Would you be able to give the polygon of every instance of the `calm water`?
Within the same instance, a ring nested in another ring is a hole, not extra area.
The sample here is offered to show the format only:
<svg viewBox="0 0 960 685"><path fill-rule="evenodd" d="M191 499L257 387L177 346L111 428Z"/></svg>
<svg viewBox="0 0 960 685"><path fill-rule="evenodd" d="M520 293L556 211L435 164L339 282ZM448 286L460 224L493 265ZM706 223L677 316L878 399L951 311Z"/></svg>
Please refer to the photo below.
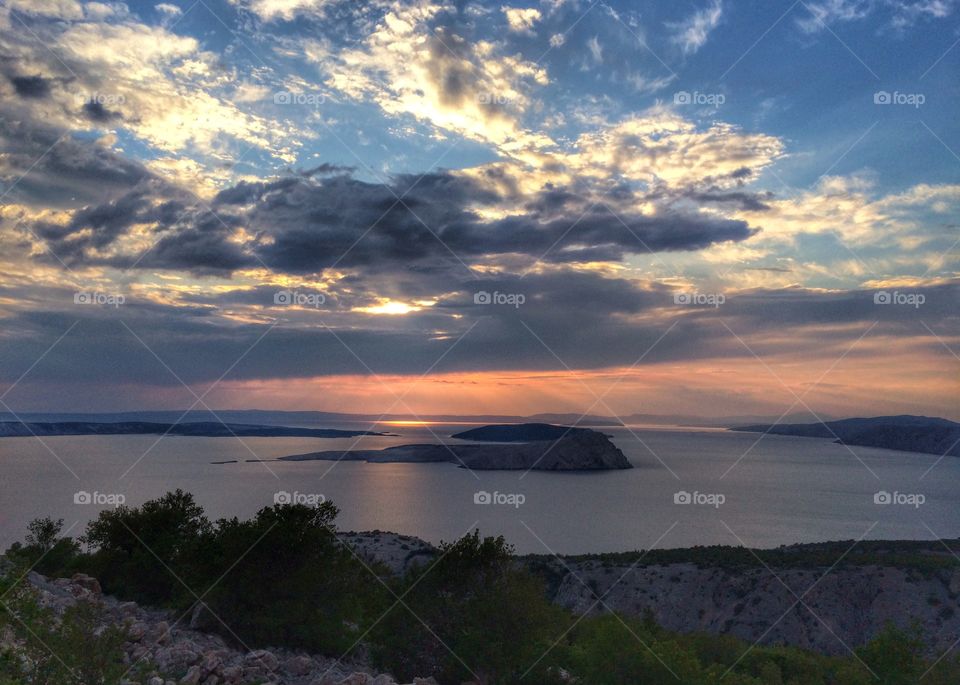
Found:
<svg viewBox="0 0 960 685"><path fill-rule="evenodd" d="M74 503L74 492L123 493L128 504L138 504L176 487L192 491L211 517L249 515L273 502L275 492L321 494L339 505L341 529L394 531L416 535L433 542L455 539L476 525L486 534L503 534L522 552L584 553L662 547L739 543L761 547L798 542L859 538L871 527L868 538L922 539L960 536L960 459L947 457L927 474L936 456L836 445L827 440L766 436L755 445L758 435L711 431L604 428L637 468L603 473L471 472L449 464L383 464L316 462L243 463L247 459L271 459L289 454L350 448L356 439L256 438L204 438L133 436L43 438L8 438L0 440L0 548L22 537L27 521L42 515L62 517L75 535L104 506ZM386 427L400 437L364 438L356 447L369 448L436 440L424 427ZM477 491L523 495L522 506L474 503ZM925 496L922 505L873 503L877 491ZM674 503L677 491L724 496L722 505ZM446 436L464 427L447 425L431 427L439 435ZM236 458L241 463L216 465L209 462Z"/></svg>

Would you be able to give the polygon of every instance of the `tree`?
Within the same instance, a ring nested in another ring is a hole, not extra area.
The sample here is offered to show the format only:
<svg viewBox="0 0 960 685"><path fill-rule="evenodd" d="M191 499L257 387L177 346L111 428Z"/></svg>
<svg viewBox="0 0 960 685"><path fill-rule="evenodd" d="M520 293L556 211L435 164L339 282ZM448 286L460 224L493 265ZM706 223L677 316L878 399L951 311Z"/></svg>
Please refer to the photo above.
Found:
<svg viewBox="0 0 960 685"><path fill-rule="evenodd" d="M564 630L566 615L547 600L542 582L520 566L512 557L512 548L500 537L480 537L478 530L451 544L442 544L434 564L414 570L401 585L397 602L376 629L373 642L376 658L403 678L432 673L443 681L457 682L474 679L482 683L517 683L532 666L538 665L522 682L535 683L549 681L550 661L540 659Z"/></svg>

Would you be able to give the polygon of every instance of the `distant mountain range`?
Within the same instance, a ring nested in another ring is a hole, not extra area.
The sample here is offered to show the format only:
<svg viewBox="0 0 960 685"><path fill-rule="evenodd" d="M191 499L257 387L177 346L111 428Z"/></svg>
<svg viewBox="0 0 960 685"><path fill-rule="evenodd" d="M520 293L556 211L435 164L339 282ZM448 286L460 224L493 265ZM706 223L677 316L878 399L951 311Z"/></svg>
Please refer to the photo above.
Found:
<svg viewBox="0 0 960 685"><path fill-rule="evenodd" d="M120 422L191 423L203 422L216 423L220 422L264 425L326 425L344 423L364 423L371 425L377 422L400 421L423 421L466 424L541 423L598 427L628 425L654 425L727 428L742 425L760 423L773 423L781 417L774 415L747 415L716 417L703 417L694 415L637 413L617 417L568 413L541 413L525 416L518 415L398 414L357 414L319 411L281 411L254 409L242 410L224 409L211 411L207 410L176 411L172 410L87 413L77 412L44 413L22 412L15 416L8 412L0 412L0 421L113 423ZM780 420L797 423L814 420L810 412L787 415ZM836 417L820 414L822 418L830 420Z"/></svg>
<svg viewBox="0 0 960 685"><path fill-rule="evenodd" d="M786 424L765 425L761 424L734 427L730 430L805 437L832 438L838 443L941 455L960 456L960 423L934 417L901 415L867 418L854 418L816 423Z"/></svg>
<svg viewBox="0 0 960 685"><path fill-rule="evenodd" d="M114 422L69 421L59 422L29 422L11 421L0 423L0 437L115 435L142 435L147 434L201 437L291 437L344 438L365 435L385 435L368 431L357 431L243 424L228 424L217 422L163 423L136 421Z"/></svg>

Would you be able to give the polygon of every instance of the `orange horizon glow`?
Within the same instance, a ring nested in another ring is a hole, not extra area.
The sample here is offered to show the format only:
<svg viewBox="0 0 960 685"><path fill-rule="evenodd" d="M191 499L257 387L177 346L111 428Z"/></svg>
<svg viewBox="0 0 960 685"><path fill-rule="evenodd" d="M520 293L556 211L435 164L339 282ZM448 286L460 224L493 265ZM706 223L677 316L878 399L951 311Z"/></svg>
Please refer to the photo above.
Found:
<svg viewBox="0 0 960 685"><path fill-rule="evenodd" d="M240 409L308 410L373 415L407 415L412 418L383 421L385 425L412 426L433 424L419 417L427 415L503 415L522 416L540 413L575 413L617 417L637 413L713 417L754 414L773 415L811 411L836 417L917 414L960 419L954 398L960 393L960 380L954 360L945 360L943 355L891 348L884 353L881 346L842 358L799 359L794 357L759 359L744 357L661 363L646 366L567 371L493 371L415 375L347 375L243 381L224 380L212 390L206 402L213 408ZM190 404L190 396L184 388L150 388L149 399L157 407L177 408Z"/></svg>

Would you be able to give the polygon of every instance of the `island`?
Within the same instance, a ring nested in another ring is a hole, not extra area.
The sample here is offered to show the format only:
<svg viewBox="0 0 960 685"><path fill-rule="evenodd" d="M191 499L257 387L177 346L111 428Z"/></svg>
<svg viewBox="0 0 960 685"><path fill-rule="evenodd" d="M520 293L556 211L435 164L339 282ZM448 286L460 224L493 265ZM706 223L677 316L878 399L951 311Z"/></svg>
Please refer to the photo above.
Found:
<svg viewBox="0 0 960 685"><path fill-rule="evenodd" d="M72 422L0 422L0 437L33 437L104 435L169 435L199 437L301 437L324 438L346 438L360 436L384 436L390 434L358 430L316 429L295 427L211 422L165 423L136 421L114 422Z"/></svg>
<svg viewBox="0 0 960 685"><path fill-rule="evenodd" d="M588 429L542 423L524 423L520 424L499 424L485 426L457 433L451 436L452 437L465 440L497 442L525 442L558 440L573 434L580 434L593 431Z"/></svg>
<svg viewBox="0 0 960 685"><path fill-rule="evenodd" d="M804 437L833 438L836 443L932 454L940 456L960 456L960 424L943 418L905 415L865 418L853 418L818 423L796 424L753 425L734 427L729 430Z"/></svg>
<svg viewBox="0 0 960 685"><path fill-rule="evenodd" d="M408 463L448 462L473 470L594 471L633 468L624 454L604 434L588 429L570 429L560 426L549 426L559 438L507 444L413 444L375 450L322 451L281 457L282 461L308 461L312 460L345 461L363 461L373 463L399 462ZM488 426L490 435L501 435L502 426Z"/></svg>

